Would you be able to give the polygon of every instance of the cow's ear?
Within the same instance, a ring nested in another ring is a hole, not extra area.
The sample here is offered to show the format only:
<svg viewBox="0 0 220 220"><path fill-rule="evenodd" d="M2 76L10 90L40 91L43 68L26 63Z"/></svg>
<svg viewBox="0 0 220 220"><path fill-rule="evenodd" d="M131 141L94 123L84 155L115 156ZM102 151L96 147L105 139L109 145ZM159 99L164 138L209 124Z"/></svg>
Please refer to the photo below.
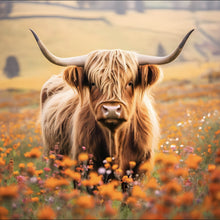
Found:
<svg viewBox="0 0 220 220"><path fill-rule="evenodd" d="M64 70L63 77L66 82L72 87L75 87L79 93L82 93L83 86L85 79L84 81L85 76L84 78L84 72L82 67L73 66L69 66L71 67L68 67Z"/></svg>
<svg viewBox="0 0 220 220"><path fill-rule="evenodd" d="M144 89L153 85L161 79L162 75L162 74L159 68L155 65L140 65L138 69L138 79L140 86L141 84L142 89Z"/></svg>

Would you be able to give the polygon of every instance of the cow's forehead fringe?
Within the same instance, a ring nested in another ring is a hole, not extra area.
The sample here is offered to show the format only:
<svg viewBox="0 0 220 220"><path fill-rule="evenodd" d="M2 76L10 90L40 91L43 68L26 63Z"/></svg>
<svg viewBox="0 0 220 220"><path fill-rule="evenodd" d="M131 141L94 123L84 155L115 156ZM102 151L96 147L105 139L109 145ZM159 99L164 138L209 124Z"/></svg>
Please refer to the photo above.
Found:
<svg viewBox="0 0 220 220"><path fill-rule="evenodd" d="M85 64L85 71L87 75L89 81L95 83L98 88L105 94L106 94L108 98L121 98L120 95L122 90L129 81L135 81L137 75L138 67L138 63L137 58L135 52L126 51L118 49L113 50L100 50L94 51L90 53L87 60Z"/></svg>

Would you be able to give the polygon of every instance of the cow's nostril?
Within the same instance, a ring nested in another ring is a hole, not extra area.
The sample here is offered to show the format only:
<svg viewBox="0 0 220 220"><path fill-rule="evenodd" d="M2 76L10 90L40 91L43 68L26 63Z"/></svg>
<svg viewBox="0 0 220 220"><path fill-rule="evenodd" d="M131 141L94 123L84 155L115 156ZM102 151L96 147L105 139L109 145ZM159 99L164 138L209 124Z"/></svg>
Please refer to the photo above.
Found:
<svg viewBox="0 0 220 220"><path fill-rule="evenodd" d="M104 115L108 115L109 111L108 108L109 107L104 105L102 106L102 110L104 114Z"/></svg>
<svg viewBox="0 0 220 220"><path fill-rule="evenodd" d="M116 114L121 114L121 105L117 105L119 106L116 106Z"/></svg>
<svg viewBox="0 0 220 220"><path fill-rule="evenodd" d="M122 109L121 105L102 105L102 111L104 115L105 116L109 118L113 118L117 117L116 118L120 116L122 111Z"/></svg>

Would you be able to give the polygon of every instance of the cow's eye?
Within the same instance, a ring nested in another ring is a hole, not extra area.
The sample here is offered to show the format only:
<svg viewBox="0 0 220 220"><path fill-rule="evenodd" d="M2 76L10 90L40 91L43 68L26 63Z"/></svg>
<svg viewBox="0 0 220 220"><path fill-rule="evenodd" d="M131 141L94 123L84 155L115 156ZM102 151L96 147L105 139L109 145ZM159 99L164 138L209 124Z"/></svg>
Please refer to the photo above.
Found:
<svg viewBox="0 0 220 220"><path fill-rule="evenodd" d="M90 90L92 90L96 88L96 84L94 83L90 83Z"/></svg>
<svg viewBox="0 0 220 220"><path fill-rule="evenodd" d="M132 81L131 81L127 83L126 90L128 93L128 94L132 95L134 90L134 85Z"/></svg>
<svg viewBox="0 0 220 220"><path fill-rule="evenodd" d="M133 82L129 82L128 85L129 86L133 88Z"/></svg>

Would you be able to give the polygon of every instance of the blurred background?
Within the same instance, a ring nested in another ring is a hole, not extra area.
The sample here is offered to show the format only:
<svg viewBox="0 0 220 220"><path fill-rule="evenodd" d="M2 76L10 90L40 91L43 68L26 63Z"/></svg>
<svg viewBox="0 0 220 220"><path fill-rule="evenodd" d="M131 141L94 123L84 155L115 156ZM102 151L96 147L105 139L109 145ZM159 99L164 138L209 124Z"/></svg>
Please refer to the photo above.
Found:
<svg viewBox="0 0 220 220"><path fill-rule="evenodd" d="M97 49L111 49L118 48L126 50L132 50L141 53L152 55L164 55L169 53L177 46L184 35L193 28L196 29L187 43L180 57L171 64L162 66L165 74L164 80L177 79L197 80L199 76L208 74L206 72L214 69L220 71L219 61L220 57L220 1L49 1L27 1L0 1L0 89L34 89L39 90L44 82L53 74L57 74L62 71L63 67L56 66L48 62L42 55L29 29L32 28L51 51L58 56L64 57L82 55Z"/></svg>

